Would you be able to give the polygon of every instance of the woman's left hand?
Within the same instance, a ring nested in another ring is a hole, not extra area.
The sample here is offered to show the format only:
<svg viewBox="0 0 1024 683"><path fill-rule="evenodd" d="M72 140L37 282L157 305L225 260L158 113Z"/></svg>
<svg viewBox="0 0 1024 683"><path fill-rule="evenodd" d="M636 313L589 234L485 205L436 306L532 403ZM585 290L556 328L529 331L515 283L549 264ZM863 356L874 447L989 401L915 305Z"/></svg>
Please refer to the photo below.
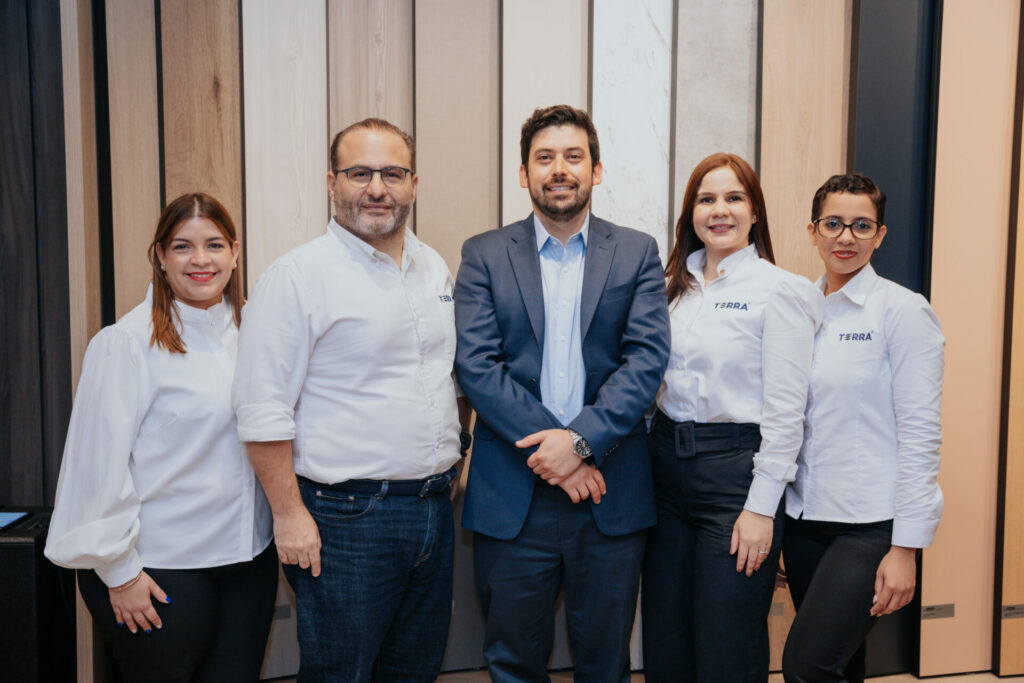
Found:
<svg viewBox="0 0 1024 683"><path fill-rule="evenodd" d="M744 508L735 522L733 529L730 547L730 554L737 556L736 572L745 572L748 577L758 570L770 554L773 535L773 521L771 517L752 512Z"/></svg>
<svg viewBox="0 0 1024 683"><path fill-rule="evenodd" d="M874 603L870 611L871 615L877 617L894 612L908 604L914 596L916 585L916 549L898 546L892 546L880 563L876 573L876 579L874 587Z"/></svg>

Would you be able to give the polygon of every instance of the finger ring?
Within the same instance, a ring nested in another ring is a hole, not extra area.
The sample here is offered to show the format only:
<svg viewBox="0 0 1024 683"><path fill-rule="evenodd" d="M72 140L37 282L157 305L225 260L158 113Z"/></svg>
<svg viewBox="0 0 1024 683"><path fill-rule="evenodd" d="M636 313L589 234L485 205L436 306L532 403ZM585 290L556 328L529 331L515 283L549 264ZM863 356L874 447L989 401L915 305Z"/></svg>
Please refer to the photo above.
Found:
<svg viewBox="0 0 1024 683"><path fill-rule="evenodd" d="M767 554L770 552L767 550L758 550L758 554L763 555Z"/></svg>

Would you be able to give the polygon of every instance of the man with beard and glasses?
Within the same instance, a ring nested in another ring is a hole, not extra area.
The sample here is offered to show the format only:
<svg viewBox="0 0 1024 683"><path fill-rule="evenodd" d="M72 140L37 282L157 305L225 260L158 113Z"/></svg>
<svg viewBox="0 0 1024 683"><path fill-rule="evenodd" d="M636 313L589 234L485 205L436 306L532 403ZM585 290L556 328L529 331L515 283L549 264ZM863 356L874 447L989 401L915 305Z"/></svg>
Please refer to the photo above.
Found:
<svg viewBox="0 0 1024 683"><path fill-rule="evenodd" d="M644 417L661 383L669 355L669 329L664 273L653 238L595 217L589 212L591 189L602 177L597 133L587 113L562 105L536 110L522 127L520 185L528 189L535 212L525 220L475 236L465 243L454 295L458 340L455 371L478 416L462 526L475 532L475 580L487 620L483 653L494 681L544 681L552 646L555 603L563 585L569 634L578 681L628 681L629 641L634 618L646 529L657 521Z"/></svg>
<svg viewBox="0 0 1024 683"><path fill-rule="evenodd" d="M352 683L373 680L435 681L441 665L452 610L453 520L450 496L464 449L459 419L468 417L468 407L457 395L452 372L455 347L451 273L439 254L419 241L405 225L416 195L415 149L412 137L386 121L368 118L341 131L331 145L327 189L335 211L324 235L280 257L260 278L243 313L233 397L239 433L271 505L278 553L296 597L301 660L298 680Z"/></svg>

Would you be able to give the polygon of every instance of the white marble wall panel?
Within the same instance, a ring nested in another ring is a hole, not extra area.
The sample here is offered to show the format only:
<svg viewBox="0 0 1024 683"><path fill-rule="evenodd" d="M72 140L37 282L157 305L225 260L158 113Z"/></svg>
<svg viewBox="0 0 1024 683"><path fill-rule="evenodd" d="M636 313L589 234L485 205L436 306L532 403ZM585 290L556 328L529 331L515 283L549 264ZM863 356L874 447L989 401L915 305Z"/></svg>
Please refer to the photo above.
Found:
<svg viewBox="0 0 1024 683"><path fill-rule="evenodd" d="M603 183L594 190L593 213L611 221L638 229L656 237L663 260L667 254L669 227L669 193L671 152L673 0L637 0L627 3L616 0L594 0L592 113L601 143L601 160L604 166Z"/></svg>
<svg viewBox="0 0 1024 683"><path fill-rule="evenodd" d="M279 255L325 232L328 216L326 174L328 167L326 0L296 0L286 3L269 0L245 0L242 5L246 228L247 275L250 289L264 269Z"/></svg>
<svg viewBox="0 0 1024 683"><path fill-rule="evenodd" d="M689 0L679 4L676 51L675 154L670 217L673 227L678 217L686 184L693 169L700 160L715 152L735 153L754 165L756 153L758 63L758 0Z"/></svg>
<svg viewBox="0 0 1024 683"><path fill-rule="evenodd" d="M588 107L588 0L569 0L555 4L545 0L515 0L502 3L502 223L523 219L532 210L528 194L519 184L521 126L535 108L557 104L565 104L584 109Z"/></svg>

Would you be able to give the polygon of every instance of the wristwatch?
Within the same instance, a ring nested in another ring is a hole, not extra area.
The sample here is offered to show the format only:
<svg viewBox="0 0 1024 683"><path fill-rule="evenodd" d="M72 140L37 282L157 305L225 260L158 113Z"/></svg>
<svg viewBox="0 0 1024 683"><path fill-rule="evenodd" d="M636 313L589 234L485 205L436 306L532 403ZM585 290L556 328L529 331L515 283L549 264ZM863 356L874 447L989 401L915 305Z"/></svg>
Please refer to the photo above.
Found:
<svg viewBox="0 0 1024 683"><path fill-rule="evenodd" d="M473 438L469 432L463 431L460 434L460 454L464 457L466 456L472 444Z"/></svg>
<svg viewBox="0 0 1024 683"><path fill-rule="evenodd" d="M574 452L581 458L585 460L591 458L593 455L593 450L585 438L581 434L570 428L566 428L572 439Z"/></svg>

